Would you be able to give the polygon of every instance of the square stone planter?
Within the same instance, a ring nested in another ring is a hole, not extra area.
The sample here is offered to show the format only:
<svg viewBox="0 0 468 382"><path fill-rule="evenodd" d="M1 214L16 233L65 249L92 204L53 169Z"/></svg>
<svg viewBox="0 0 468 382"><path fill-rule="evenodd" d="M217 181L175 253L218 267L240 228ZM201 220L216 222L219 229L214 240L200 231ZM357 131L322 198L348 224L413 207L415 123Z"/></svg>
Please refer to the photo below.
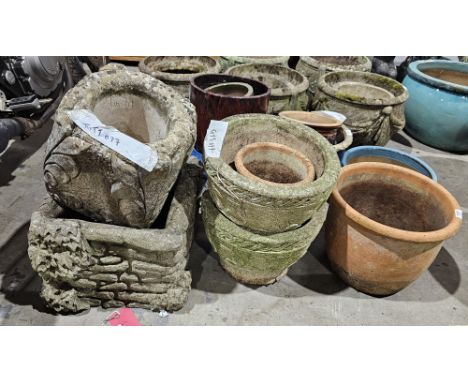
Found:
<svg viewBox="0 0 468 382"><path fill-rule="evenodd" d="M199 168L193 165L186 164L160 215L151 228L142 229L90 222L70 210L64 209L50 198L32 216L28 238L29 242L29 255L33 267L43 279L42 296L50 307L60 312L70 311L75 312L101 305L106 308L126 306L147 308L153 310L165 309L171 311L180 309L186 301L190 290L191 274L186 268L189 248L192 242Z"/></svg>

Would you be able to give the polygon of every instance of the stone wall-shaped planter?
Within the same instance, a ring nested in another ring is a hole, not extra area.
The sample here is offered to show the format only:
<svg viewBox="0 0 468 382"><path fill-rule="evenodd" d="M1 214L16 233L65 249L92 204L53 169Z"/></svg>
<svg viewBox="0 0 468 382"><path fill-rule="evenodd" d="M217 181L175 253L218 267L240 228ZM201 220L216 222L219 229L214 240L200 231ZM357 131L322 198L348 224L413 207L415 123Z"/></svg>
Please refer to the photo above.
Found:
<svg viewBox="0 0 468 382"><path fill-rule="evenodd" d="M364 56L301 56L295 69L306 76L309 81L309 86L308 93L311 100L315 94L318 78L327 73L339 71L354 71L369 72L371 71L372 63L368 57Z"/></svg>
<svg viewBox="0 0 468 382"><path fill-rule="evenodd" d="M221 120L232 115L248 113L266 113L268 110L268 106L270 95L270 89L264 84L254 80L235 76L220 74L209 74L195 77L191 81L190 100L195 107L197 115L197 149L202 153L204 139L211 120ZM205 90L214 85L229 82L243 82L248 84L253 87L254 92L252 96L240 96L216 94Z"/></svg>
<svg viewBox="0 0 468 382"><path fill-rule="evenodd" d="M244 64L231 67L226 70L226 74L249 78L259 81L267 85L271 89L271 93L268 112L272 114L277 114L284 110L306 110L308 101L307 91L309 83L306 77L300 73L292 69L283 66L266 64Z"/></svg>
<svg viewBox="0 0 468 382"><path fill-rule="evenodd" d="M268 235L256 234L237 225L228 219L218 210L207 192L203 196L202 204L203 221L207 236L214 249L218 253L221 265L231 276L242 283L258 285L267 285L275 282L287 273L288 268L295 263L306 253L308 248L319 232L325 219L328 206L325 202L309 221L301 227L292 231Z"/></svg>
<svg viewBox="0 0 468 382"><path fill-rule="evenodd" d="M344 281L356 289L372 295L389 295L403 289L419 277L433 262L445 240L456 234L462 224L460 207L457 202L447 190L427 177L414 171L398 166L381 163L356 163L343 168L339 179L330 199L330 206L326 224L327 253L333 267Z"/></svg>
<svg viewBox="0 0 468 382"><path fill-rule="evenodd" d="M229 117L224 120L229 123L220 158L206 157L205 164L210 194L217 207L225 216L238 225L260 233L275 233L296 229L313 216L327 200L337 179L340 169L340 164L336 152L331 144L317 132L307 126L274 116L258 114L246 114ZM284 144L300 152L307 157L314 167L317 180L295 187L280 187L260 183L243 176L231 167L237 152L244 146L256 142L270 142Z"/></svg>
<svg viewBox="0 0 468 382"><path fill-rule="evenodd" d="M195 129L196 117L194 108L190 103L165 84L145 74L123 70L96 72L86 77L64 96L55 117L55 123L47 143L44 170L46 188L56 202L100 222L137 227L149 227L158 215L183 165L187 159L194 145L196 133ZM95 140L72 122L67 112L74 109L89 109L105 124L111 125L130 136L145 143L157 153L159 160L153 171L147 171Z"/></svg>
<svg viewBox="0 0 468 382"><path fill-rule="evenodd" d="M156 78L171 86L185 97L189 98L190 79L199 74L218 73L222 70L218 60L208 56L150 56L140 61L139 66L140 71Z"/></svg>
<svg viewBox="0 0 468 382"><path fill-rule="evenodd" d="M280 65L286 67L288 67L289 56L221 56L219 60L223 71L224 71L233 66L244 64L261 64Z"/></svg>
<svg viewBox="0 0 468 382"><path fill-rule="evenodd" d="M190 290L191 278L190 272L186 270L189 249L192 240L196 201L198 174L197 170L190 172L183 170L172 194L166 205L168 212L163 213L154 228L140 229L96 223L75 218L75 214L68 210L62 208L50 199L32 216L29 234L29 255L33 267L43 280L42 296L50 307L60 312L74 312L101 305L106 308L125 306L153 309L177 310L183 306Z"/></svg>
<svg viewBox="0 0 468 382"><path fill-rule="evenodd" d="M408 97L408 93L405 87L398 82L390 78L372 73L356 72L333 72L320 77L312 106L313 110L327 110L340 113L347 117L344 125L350 128L353 134L353 145L385 145L390 139L392 135L405 127L404 104Z"/></svg>

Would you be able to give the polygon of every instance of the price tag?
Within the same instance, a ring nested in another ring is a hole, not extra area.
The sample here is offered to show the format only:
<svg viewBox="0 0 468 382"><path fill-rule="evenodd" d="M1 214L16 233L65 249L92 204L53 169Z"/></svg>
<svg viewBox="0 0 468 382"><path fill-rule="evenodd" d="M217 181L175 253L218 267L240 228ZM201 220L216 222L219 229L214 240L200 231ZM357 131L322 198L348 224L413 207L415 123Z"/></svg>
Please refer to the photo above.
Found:
<svg viewBox="0 0 468 382"><path fill-rule="evenodd" d="M204 142L204 149L205 157L212 157L219 158L223 143L226 132L227 132L228 124L227 122L212 120L207 131Z"/></svg>
<svg viewBox="0 0 468 382"><path fill-rule="evenodd" d="M148 171L152 171L156 165L158 160L157 153L147 145L123 133L111 126L104 125L91 111L83 109L78 109L67 112L76 125L93 138Z"/></svg>

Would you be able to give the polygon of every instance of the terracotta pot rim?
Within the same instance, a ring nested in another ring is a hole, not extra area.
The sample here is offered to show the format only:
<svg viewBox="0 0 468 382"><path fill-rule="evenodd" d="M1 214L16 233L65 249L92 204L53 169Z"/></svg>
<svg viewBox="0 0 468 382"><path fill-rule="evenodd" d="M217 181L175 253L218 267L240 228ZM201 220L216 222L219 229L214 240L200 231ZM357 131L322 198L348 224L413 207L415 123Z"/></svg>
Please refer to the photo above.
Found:
<svg viewBox="0 0 468 382"><path fill-rule="evenodd" d="M254 142L256 143L249 144L245 146L236 153L235 158L235 165L238 172L243 175L255 181L256 181L273 186L280 187L291 187L300 186L306 183L314 181L315 177L315 171L314 167L304 154L286 145L272 142ZM292 183L278 183L265 180L252 173L245 167L243 159L248 152L258 149L265 149L265 148L284 152L296 157L303 163L307 170L307 174L305 178L298 182Z"/></svg>
<svg viewBox="0 0 468 382"><path fill-rule="evenodd" d="M462 220L455 215L455 210L460 209L458 202L443 186L422 174L396 165L381 163L362 162L348 165L342 168L336 185L332 192L332 197L343 209L346 216L359 225L377 234L402 241L411 242L427 243L432 242L441 242L455 235L461 226ZM437 193L447 200L451 206L453 211L453 216L449 223L444 227L438 230L422 232L404 230L385 225L377 222L360 213L348 204L341 195L338 189L338 185L341 179L349 175L360 173L387 174L401 175L403 177L416 179L425 185L427 190L433 190L432 193Z"/></svg>
<svg viewBox="0 0 468 382"><path fill-rule="evenodd" d="M299 116L312 115L319 115L317 114L325 115L319 111L299 111L287 110L279 113L279 116L286 119L303 124L310 127L317 127L323 129L337 129L341 127L344 123L335 118L326 114L325 117L336 122L324 123L311 123L292 116L289 116L290 114Z"/></svg>

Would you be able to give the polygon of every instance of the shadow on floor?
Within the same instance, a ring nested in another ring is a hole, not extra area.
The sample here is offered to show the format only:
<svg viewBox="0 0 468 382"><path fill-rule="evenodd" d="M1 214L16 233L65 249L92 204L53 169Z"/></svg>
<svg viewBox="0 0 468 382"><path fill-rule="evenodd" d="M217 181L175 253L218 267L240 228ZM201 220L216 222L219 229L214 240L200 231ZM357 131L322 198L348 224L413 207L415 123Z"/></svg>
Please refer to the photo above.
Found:
<svg viewBox="0 0 468 382"><path fill-rule="evenodd" d="M411 142L402 134L401 133L397 133L392 136L391 141L393 141L409 148L412 148L413 146Z"/></svg>

